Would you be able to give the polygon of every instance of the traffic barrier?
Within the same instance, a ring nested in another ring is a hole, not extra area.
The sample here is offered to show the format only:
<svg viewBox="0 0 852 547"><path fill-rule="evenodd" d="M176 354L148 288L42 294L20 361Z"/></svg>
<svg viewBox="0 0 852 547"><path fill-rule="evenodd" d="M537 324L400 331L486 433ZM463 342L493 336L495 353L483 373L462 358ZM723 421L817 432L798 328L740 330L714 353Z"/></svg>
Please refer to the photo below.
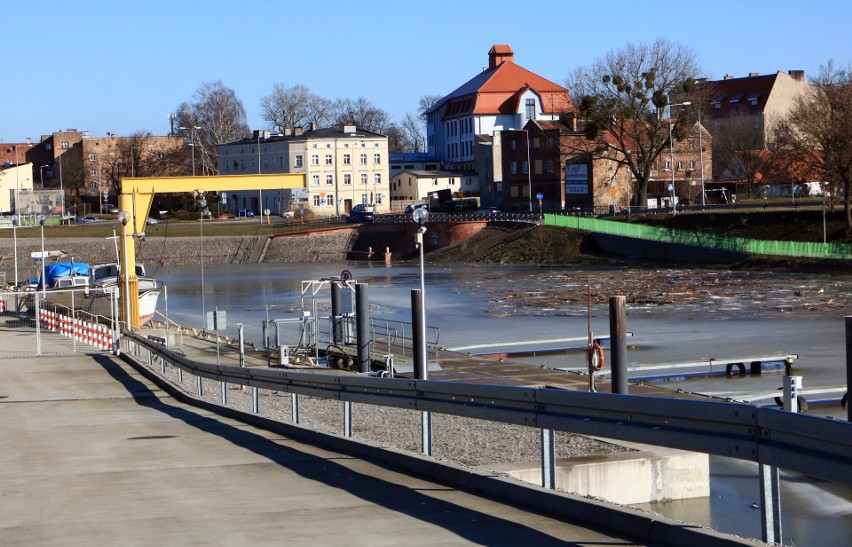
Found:
<svg viewBox="0 0 852 547"><path fill-rule="evenodd" d="M0 313L2 313L6 311L6 305L5 298L0 298Z"/></svg>

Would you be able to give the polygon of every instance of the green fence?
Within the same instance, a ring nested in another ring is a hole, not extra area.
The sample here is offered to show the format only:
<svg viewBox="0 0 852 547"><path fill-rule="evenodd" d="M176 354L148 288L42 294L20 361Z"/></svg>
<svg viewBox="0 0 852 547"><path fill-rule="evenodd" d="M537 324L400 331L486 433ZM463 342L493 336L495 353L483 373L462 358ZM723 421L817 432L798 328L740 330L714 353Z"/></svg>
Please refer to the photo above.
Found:
<svg viewBox="0 0 852 547"><path fill-rule="evenodd" d="M641 239L725 250L751 254L852 260L852 245L835 243L828 243L789 241L757 240L739 237L730 237L714 234L673 229L599 219L595 218L545 214L545 224L555 226Z"/></svg>

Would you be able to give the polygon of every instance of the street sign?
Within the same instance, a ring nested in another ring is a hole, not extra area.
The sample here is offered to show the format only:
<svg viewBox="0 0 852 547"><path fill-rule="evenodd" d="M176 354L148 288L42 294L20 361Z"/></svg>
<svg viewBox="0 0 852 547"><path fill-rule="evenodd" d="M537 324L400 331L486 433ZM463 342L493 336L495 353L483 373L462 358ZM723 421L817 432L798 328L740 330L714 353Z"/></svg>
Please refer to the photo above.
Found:
<svg viewBox="0 0 852 547"><path fill-rule="evenodd" d="M320 204L323 205L327 204L326 203L326 200L323 198L320 199Z"/></svg>
<svg viewBox="0 0 852 547"><path fill-rule="evenodd" d="M226 311L211 311L207 312L207 331L214 331L222 330L227 328L226 317Z"/></svg>
<svg viewBox="0 0 852 547"><path fill-rule="evenodd" d="M670 191L670 192L674 190L674 188L673 184L670 183L668 186L668 191Z"/></svg>
<svg viewBox="0 0 852 547"><path fill-rule="evenodd" d="M543 200L543 193L539 192L540 193L537 193L536 197L539 201Z"/></svg>
<svg viewBox="0 0 852 547"><path fill-rule="evenodd" d="M610 193L612 197L616 197L616 196L618 192L619 191L615 188L611 188L613 189L610 189Z"/></svg>
<svg viewBox="0 0 852 547"><path fill-rule="evenodd" d="M269 216L270 214L270 209L266 208L268 209L264 209L263 213L265 216Z"/></svg>

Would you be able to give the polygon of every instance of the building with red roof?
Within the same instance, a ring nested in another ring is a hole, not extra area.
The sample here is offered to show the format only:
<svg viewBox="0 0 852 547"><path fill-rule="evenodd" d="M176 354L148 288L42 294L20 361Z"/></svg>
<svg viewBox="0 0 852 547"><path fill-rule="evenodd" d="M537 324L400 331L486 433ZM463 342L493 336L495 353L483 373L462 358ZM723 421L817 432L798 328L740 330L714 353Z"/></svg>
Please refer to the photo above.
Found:
<svg viewBox="0 0 852 547"><path fill-rule="evenodd" d="M488 54L488 67L455 90L438 101L425 113L427 118L427 147L429 155L442 162L444 169L460 171L473 171L475 167L475 142L477 136L490 135L499 130L522 129L530 119L550 121L558 120L559 114L576 111L567 89L525 69L515 63L513 50L505 43L492 46Z"/></svg>

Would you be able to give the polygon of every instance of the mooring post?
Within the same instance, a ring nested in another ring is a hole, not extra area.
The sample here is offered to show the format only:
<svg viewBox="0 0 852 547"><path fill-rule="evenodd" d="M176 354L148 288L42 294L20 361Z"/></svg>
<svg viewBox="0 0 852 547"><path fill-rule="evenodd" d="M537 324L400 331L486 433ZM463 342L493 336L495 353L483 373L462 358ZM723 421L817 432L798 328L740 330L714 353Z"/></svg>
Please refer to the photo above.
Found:
<svg viewBox="0 0 852 547"><path fill-rule="evenodd" d="M245 357L244 334L243 323L237 323L238 330L239 348L239 366L244 368L245 364Z"/></svg>
<svg viewBox="0 0 852 547"><path fill-rule="evenodd" d="M369 313L368 284L357 283L356 286L356 337L358 368L359 372L366 373L370 371L369 338Z"/></svg>
<svg viewBox="0 0 852 547"><path fill-rule="evenodd" d="M610 354L611 362L611 392L619 394L628 394L628 368L626 318L626 296L612 296L609 300L610 334L611 350Z"/></svg>

